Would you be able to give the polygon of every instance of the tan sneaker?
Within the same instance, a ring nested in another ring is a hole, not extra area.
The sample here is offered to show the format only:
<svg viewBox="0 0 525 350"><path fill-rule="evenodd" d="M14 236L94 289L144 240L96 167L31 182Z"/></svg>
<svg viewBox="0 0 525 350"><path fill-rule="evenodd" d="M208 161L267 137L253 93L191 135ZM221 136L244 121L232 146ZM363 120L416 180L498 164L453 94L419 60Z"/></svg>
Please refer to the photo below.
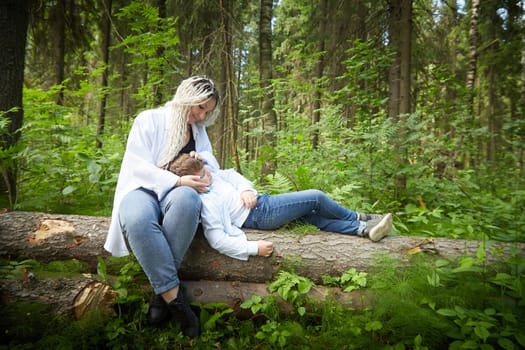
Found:
<svg viewBox="0 0 525 350"><path fill-rule="evenodd" d="M393 214L389 213L385 215L368 221L367 220L367 225L363 232L371 241L375 242L379 241L387 235L392 228L392 215Z"/></svg>
<svg viewBox="0 0 525 350"><path fill-rule="evenodd" d="M358 220L361 221L369 221L375 219L380 219L384 216L381 214L370 214L358 212Z"/></svg>

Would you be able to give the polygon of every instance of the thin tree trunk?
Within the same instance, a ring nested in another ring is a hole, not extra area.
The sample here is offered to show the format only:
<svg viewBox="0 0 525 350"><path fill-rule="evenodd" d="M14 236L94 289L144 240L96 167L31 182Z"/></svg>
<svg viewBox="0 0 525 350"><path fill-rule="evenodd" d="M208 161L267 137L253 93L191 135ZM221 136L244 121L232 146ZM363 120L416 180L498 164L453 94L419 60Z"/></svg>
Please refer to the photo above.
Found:
<svg viewBox="0 0 525 350"><path fill-rule="evenodd" d="M407 138L406 122L408 116L411 112L411 64L412 20L412 0L401 0L400 37L400 93L399 120L401 127L398 134L399 146L398 162L403 170L408 164L408 151L405 142ZM407 179L406 175L398 175L396 177L398 198L404 203L406 199L406 193Z"/></svg>
<svg viewBox="0 0 525 350"><path fill-rule="evenodd" d="M401 12L399 0L389 0L389 45L394 54L394 58L389 70L389 76L388 80L389 88L388 113L389 118L395 119L399 117L400 95L400 77L401 73L400 71L401 61L399 45L400 22Z"/></svg>
<svg viewBox="0 0 525 350"><path fill-rule="evenodd" d="M471 0L469 28L469 35L468 39L469 43L468 52L468 67L466 81L466 88L467 92L466 101L471 116L466 123L468 123L467 127L474 127L475 121L473 116L475 109L474 103L475 89L475 83L477 74L479 31L478 27L479 21L480 0ZM465 168L469 168L471 164L471 154L467 147L467 149L464 154L464 161L463 165ZM469 138L462 137L459 149L465 144L469 142Z"/></svg>
<svg viewBox="0 0 525 350"><path fill-rule="evenodd" d="M489 139L486 141L481 139L477 142L480 144L486 144L485 148L486 156L485 160L488 162L493 171L497 171L496 166L496 162L503 149L502 144L503 140L502 136L502 121L499 92L501 85L499 81L498 69L496 61L492 60L488 63L488 67L483 71L486 73L488 102L489 112L487 116L487 125L489 132ZM497 33L497 28L494 28L489 31L489 38L490 46L487 48L489 57L497 57L501 50ZM498 7L496 3L490 7L491 26L498 22L499 16L497 12ZM479 159L480 164L483 159Z"/></svg>
<svg viewBox="0 0 525 350"><path fill-rule="evenodd" d="M237 116L235 106L236 95L235 82L235 77L233 69L233 55L231 22L229 17L231 6L231 0L221 0L221 19L223 39L224 48L223 51L223 65L225 69L225 84L226 88L225 95L226 108L228 124L227 129L229 133L228 141L236 170L241 172L240 162L236 143L237 137Z"/></svg>
<svg viewBox="0 0 525 350"><path fill-rule="evenodd" d="M399 127L394 146L397 151L396 156L396 160L399 170L404 169L408 162L407 150L405 145L406 135L406 116L410 113L411 65L411 44L412 22L412 0L390 0L389 26L390 38L390 45L395 53L395 58L390 69L389 76L389 96L388 113L389 117L394 119ZM406 199L406 176L401 172L395 175L396 198L403 203Z"/></svg>
<svg viewBox="0 0 525 350"><path fill-rule="evenodd" d="M349 28L351 37L350 38L352 43L358 40L365 42L367 41L366 34L368 10L367 6L360 0L354 0L350 1L342 1L344 4L343 13L352 13L349 24L346 23L341 25L345 31ZM356 115L358 108L357 104L351 103L346 103L344 106L344 113L346 120L346 126L349 130L355 125L356 119ZM370 88L363 79L355 77L352 82L345 82L348 84L355 84L358 88L360 90L364 91ZM338 64L340 67L336 72L335 76L340 76L345 73L345 68L341 61L343 61L342 58ZM340 16L343 22L348 22L348 18L345 16ZM348 100L352 100L350 95ZM337 88L339 89L343 86L339 86ZM373 114L374 110L369 112Z"/></svg>
<svg viewBox="0 0 525 350"><path fill-rule="evenodd" d="M495 68L493 64L489 64L487 71L487 77L486 77L488 84L487 83L488 94L488 106L489 112L487 118L487 123L489 134L489 140L488 140L485 148L486 150L486 159L492 168L495 168L495 163L497 151L497 141L498 137L497 136L499 132L497 125L498 124L497 117L497 94L496 90L498 83L497 85L495 74L496 76ZM481 144L486 143L480 140L479 143ZM481 162L481 158L479 161Z"/></svg>
<svg viewBox="0 0 525 350"><path fill-rule="evenodd" d="M399 38L400 46L400 102L399 111L400 115L405 115L411 113L411 53L412 31L412 0L401 0L400 4L401 8L400 29L400 34Z"/></svg>
<svg viewBox="0 0 525 350"><path fill-rule="evenodd" d="M65 56L65 33L66 21L65 17L66 11L65 0L58 0L54 10L54 21L56 34L54 38L55 48L54 46L55 64L54 68L55 74L55 84L60 85L64 82ZM62 86L58 92L55 103L62 105L64 101L64 89Z"/></svg>
<svg viewBox="0 0 525 350"><path fill-rule="evenodd" d="M29 0L5 0L0 3L0 33L2 33L2 50L0 50L0 115L10 121L6 130L0 130L0 150L7 151L18 142L23 121L23 90L25 51L29 12ZM9 206L14 207L17 196L17 163L11 156L6 159L0 159L0 189L2 196L6 189Z"/></svg>
<svg viewBox="0 0 525 350"><path fill-rule="evenodd" d="M275 151L275 131L277 131L277 117L274 109L273 92L271 78L272 80L272 30L271 25L273 0L261 0L260 4L259 35L260 67L259 69L262 94L262 109L264 136L264 147L258 152L262 159L261 177L275 173L276 166Z"/></svg>
<svg viewBox="0 0 525 350"><path fill-rule="evenodd" d="M102 92L101 97L99 114L96 135L97 136L96 143L96 148L101 149L103 145L102 138L105 126L106 104L107 104L109 67L109 52L111 32L112 1L113 0L104 0L105 14L103 17L103 43L102 47L103 55L103 61L104 69L102 73L101 90Z"/></svg>
<svg viewBox="0 0 525 350"><path fill-rule="evenodd" d="M456 117L457 105L451 103L447 108L447 112L440 118L436 126L435 134L440 138L447 137L454 140L456 133L455 124L451 121ZM445 41L448 49L447 62L451 75L456 75L457 68L458 46L457 47L458 35L457 31L450 31L447 36ZM434 163L435 173L437 177L444 177L450 165L454 164L454 161L457 157L458 149L452 150L445 150L446 157L443 161L439 160ZM458 6L456 0L449 0L443 11L446 23L446 28L456 28L458 25ZM450 84L445 84L445 91L444 98L448 101L455 101L457 97L457 90L455 86Z"/></svg>
<svg viewBox="0 0 525 350"><path fill-rule="evenodd" d="M468 68L466 80L466 87L468 92L467 99L468 106L470 107L471 112L474 111L474 89L477 71L478 46L479 36L478 26L479 18L480 0L471 0L468 43L469 41L468 56Z"/></svg>
<svg viewBox="0 0 525 350"><path fill-rule="evenodd" d="M525 115L525 45L524 45L521 52L521 92L520 107L517 109L521 111L521 116ZM524 149L525 147L525 128L521 127L521 132L517 135L521 140L518 152L519 152L519 158L518 156L519 161L520 177L522 180L525 179ZM525 44L525 34L523 34L523 41Z"/></svg>
<svg viewBox="0 0 525 350"><path fill-rule="evenodd" d="M164 22L167 17L167 11L166 0L157 0L156 4L160 21ZM163 101L164 98L163 93L163 79L156 86L154 100L154 105L160 105ZM164 76L164 65L160 59L159 61L158 74L159 78ZM156 53L157 58L163 58L165 49L163 46L159 46ZM159 30L164 30L165 23L159 24Z"/></svg>
<svg viewBox="0 0 525 350"><path fill-rule="evenodd" d="M314 110L312 114L311 122L314 127L312 134L312 148L317 149L319 142L319 130L315 126L319 123L321 115L321 108L322 88L321 83L323 76L325 61L325 41L327 29L328 14L327 11L328 7L327 0L321 0L320 9L320 14L318 52L319 57L316 70L316 88L314 102Z"/></svg>

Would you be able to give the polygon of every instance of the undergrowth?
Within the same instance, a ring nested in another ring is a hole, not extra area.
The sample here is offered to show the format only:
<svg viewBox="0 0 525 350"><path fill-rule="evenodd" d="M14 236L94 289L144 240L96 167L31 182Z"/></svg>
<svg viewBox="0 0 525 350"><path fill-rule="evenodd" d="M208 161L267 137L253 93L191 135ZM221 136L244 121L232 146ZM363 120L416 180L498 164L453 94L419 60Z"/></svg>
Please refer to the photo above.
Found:
<svg viewBox="0 0 525 350"><path fill-rule="evenodd" d="M374 269L368 273L351 269L340 276L323 276L325 286L359 293L361 301L350 306L329 295L321 302L310 297L310 292L319 287L306 278L289 271L282 271L268 285L271 296L263 298L254 294L240 305L249 314L236 314L224 304L193 305L200 316L202 334L193 341L183 336L177 324L170 324L162 328L152 328L145 323L149 292L144 290L144 276L135 259L99 261L99 278L111 283L118 293L115 316L93 313L78 322L62 316L49 317L46 306L34 303L19 303L2 306L2 336L1 349L180 349L185 348L208 349L320 349L448 349L517 349L525 347L525 333L521 326L525 321L525 261L519 250L499 251L506 256L501 263L490 263L481 248L475 256L466 256L456 261L422 253L412 256L408 264L402 264L387 257L377 257ZM19 265L31 269L31 263L3 262L1 278L19 278L13 273ZM279 298L287 301L293 308L286 312L280 307ZM109 273L118 273L116 279L109 278Z"/></svg>

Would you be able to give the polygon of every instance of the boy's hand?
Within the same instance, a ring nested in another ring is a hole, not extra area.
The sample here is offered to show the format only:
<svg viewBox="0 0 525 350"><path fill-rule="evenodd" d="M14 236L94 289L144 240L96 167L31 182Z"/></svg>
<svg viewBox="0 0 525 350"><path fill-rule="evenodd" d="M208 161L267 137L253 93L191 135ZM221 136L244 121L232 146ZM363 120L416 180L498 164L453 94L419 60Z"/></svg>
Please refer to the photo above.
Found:
<svg viewBox="0 0 525 350"><path fill-rule="evenodd" d="M258 256L269 257L273 252L273 243L269 241L268 241L260 240L262 241L258 241Z"/></svg>
<svg viewBox="0 0 525 350"><path fill-rule="evenodd" d="M251 209L255 207L257 202L257 198L254 192L250 191L251 190L246 190L241 193L241 202L243 205L244 206L250 209Z"/></svg>

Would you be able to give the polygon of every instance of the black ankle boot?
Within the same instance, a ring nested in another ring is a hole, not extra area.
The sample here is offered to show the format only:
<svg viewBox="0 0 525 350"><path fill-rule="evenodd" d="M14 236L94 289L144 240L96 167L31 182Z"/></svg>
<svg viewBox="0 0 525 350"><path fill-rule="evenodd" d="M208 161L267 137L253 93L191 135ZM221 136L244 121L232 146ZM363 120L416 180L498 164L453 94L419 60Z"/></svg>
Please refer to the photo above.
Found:
<svg viewBox="0 0 525 350"><path fill-rule="evenodd" d="M170 314L167 303L164 300L161 295L157 295L153 293L151 298L147 315L147 320L149 324L154 326L158 326L166 320L167 320Z"/></svg>
<svg viewBox="0 0 525 350"><path fill-rule="evenodd" d="M175 321L180 323L182 328L183 334L191 338L194 338L198 336L200 332L200 327L199 320L195 314L192 310L182 290L182 286L179 287L177 298L173 300L167 305L170 312L172 316Z"/></svg>

